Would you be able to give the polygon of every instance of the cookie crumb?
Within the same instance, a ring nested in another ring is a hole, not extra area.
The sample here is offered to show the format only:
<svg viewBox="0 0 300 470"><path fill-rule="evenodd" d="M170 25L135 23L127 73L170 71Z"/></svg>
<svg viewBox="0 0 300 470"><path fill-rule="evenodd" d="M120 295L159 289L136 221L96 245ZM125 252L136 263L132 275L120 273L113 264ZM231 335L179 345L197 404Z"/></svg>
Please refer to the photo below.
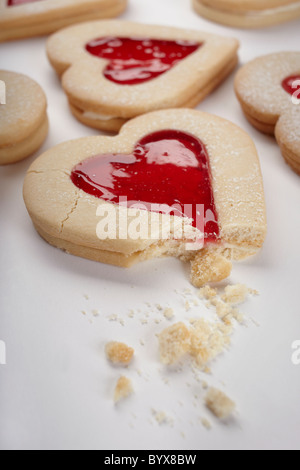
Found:
<svg viewBox="0 0 300 470"><path fill-rule="evenodd" d="M190 347L190 331L184 323L180 322L169 327L162 331L158 336L159 341L160 357L161 362L166 365L171 365L176 363L180 359L189 351Z"/></svg>
<svg viewBox="0 0 300 470"><path fill-rule="evenodd" d="M152 408L152 412L156 421L159 425L167 423L169 420L165 412L161 411L157 411L153 409Z"/></svg>
<svg viewBox="0 0 300 470"><path fill-rule="evenodd" d="M212 250L204 249L199 252L191 262L191 283L196 287L201 287L210 282L218 282L223 280L230 276L232 268L232 263L226 258L219 253Z"/></svg>
<svg viewBox="0 0 300 470"><path fill-rule="evenodd" d="M199 289L198 295L201 299L205 298L207 300L211 299L217 296L217 290L212 288L208 285L205 285L205 286Z"/></svg>
<svg viewBox="0 0 300 470"><path fill-rule="evenodd" d="M205 403L207 407L217 418L221 419L225 419L229 417L233 413L235 409L235 403L225 394L221 391L215 388L210 388L205 398Z"/></svg>
<svg viewBox="0 0 300 470"><path fill-rule="evenodd" d="M231 305L238 305L244 302L245 302L247 296L249 292L249 290L246 285L241 284L238 284L234 285L230 285L225 288L225 290L224 294L222 298L225 302Z"/></svg>
<svg viewBox="0 0 300 470"><path fill-rule="evenodd" d="M121 342L110 342L106 344L105 350L107 358L113 363L116 364L125 365L123 366L128 366L132 360L134 353L134 349Z"/></svg>
<svg viewBox="0 0 300 470"><path fill-rule="evenodd" d="M121 376L118 380L118 381L115 388L114 395L114 402L117 403L121 400L126 398L133 393L133 389L131 380L125 376Z"/></svg>
<svg viewBox="0 0 300 470"><path fill-rule="evenodd" d="M201 418L201 422L204 427L208 430L209 430L213 427L212 426L210 422L207 418Z"/></svg>
<svg viewBox="0 0 300 470"><path fill-rule="evenodd" d="M173 318L174 316L174 312L172 308L167 308L163 311L165 312L163 313L165 318L169 320Z"/></svg>

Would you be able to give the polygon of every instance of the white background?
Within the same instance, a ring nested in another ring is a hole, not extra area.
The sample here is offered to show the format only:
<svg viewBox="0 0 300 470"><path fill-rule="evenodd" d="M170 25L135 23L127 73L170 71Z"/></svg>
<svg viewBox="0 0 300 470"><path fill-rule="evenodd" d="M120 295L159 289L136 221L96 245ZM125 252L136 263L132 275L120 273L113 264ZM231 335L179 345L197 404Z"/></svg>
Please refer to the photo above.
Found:
<svg viewBox="0 0 300 470"><path fill-rule="evenodd" d="M274 139L260 134L247 123L233 93L233 74L217 91L200 105L200 109L228 118L249 132L257 144L264 178L268 219L268 237L260 255L249 261L235 265L231 282L241 282L259 290L261 295L248 301L243 308L249 327L237 326L230 349L212 365L212 375L203 376L208 383L218 386L236 401L238 410L234 418L225 424L218 423L203 406L203 390L187 365L180 371L167 371L159 364L156 334L169 324L166 320L157 324L160 313L147 307L145 302L173 306L176 320L187 319L208 313L203 303L186 313L184 306L185 300L174 291L189 288L187 269L177 260L152 261L127 270L106 266L67 255L43 242L34 231L22 201L22 184L26 170L37 155L17 165L0 168L0 339L6 343L7 365L0 365L0 449L253 449L300 448L300 367L292 364L292 343L300 338L299 288L300 179L284 162ZM122 19L192 28L236 37L241 41L240 60L242 64L258 55L283 50L298 50L300 41L299 21L264 30L254 31L233 30L207 22L192 12L189 0L130 0L130 7ZM58 80L47 61L45 53L45 38L0 44L0 67L27 74L38 81L48 96L51 129L42 151L66 140L98 133L77 122L70 114ZM136 349L136 359L126 372L108 365L103 352L104 344L111 339L125 341ZM115 408L112 399L114 384L123 372L134 382L135 394ZM152 408L166 413L172 422L159 425L153 417ZM200 423L201 416L209 418L213 426L209 432ZM124 320L124 326L119 322L110 322L107 317L113 314ZM127 315L131 308L137 312L133 319ZM98 309L101 314L95 318L92 309ZM141 322L150 311L147 325ZM255 325L250 318L254 318L261 326Z"/></svg>

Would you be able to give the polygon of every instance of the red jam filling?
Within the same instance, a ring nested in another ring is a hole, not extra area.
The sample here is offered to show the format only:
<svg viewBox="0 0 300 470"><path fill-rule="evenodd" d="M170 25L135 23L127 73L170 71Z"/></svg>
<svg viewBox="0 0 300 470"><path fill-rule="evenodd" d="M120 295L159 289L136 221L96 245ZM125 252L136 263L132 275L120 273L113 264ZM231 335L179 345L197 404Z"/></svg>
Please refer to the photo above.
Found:
<svg viewBox="0 0 300 470"><path fill-rule="evenodd" d="M205 232L205 241L213 243L218 242L220 233L211 180L211 174L208 154L206 148L202 142L190 134L174 130L162 130L146 136L136 144L132 154L105 154L92 157L78 164L72 171L71 179L76 187L93 196L118 205L121 199L126 197L126 207L130 207L134 204L143 204L143 208L150 211L164 213L171 213L165 208L157 208L158 204L173 208L171 215L193 217L194 226ZM200 204L202 213L200 217L201 228L197 220Z"/></svg>
<svg viewBox="0 0 300 470"><path fill-rule="evenodd" d="M38 1L43 1L41 0L8 0L7 3L8 6L15 6L24 4L29 3L37 2Z"/></svg>
<svg viewBox="0 0 300 470"><path fill-rule="evenodd" d="M155 78L166 72L194 52L197 51L202 44L192 41L180 41L119 37L110 36L93 40L86 45L86 50L91 54L97 57L109 60L109 63L103 72L105 77L109 80L118 84L134 85L146 82Z"/></svg>
<svg viewBox="0 0 300 470"><path fill-rule="evenodd" d="M286 78L282 81L282 86L285 91L291 95L297 96L298 95L299 97L300 85L300 75L293 75L295 76L290 76Z"/></svg>

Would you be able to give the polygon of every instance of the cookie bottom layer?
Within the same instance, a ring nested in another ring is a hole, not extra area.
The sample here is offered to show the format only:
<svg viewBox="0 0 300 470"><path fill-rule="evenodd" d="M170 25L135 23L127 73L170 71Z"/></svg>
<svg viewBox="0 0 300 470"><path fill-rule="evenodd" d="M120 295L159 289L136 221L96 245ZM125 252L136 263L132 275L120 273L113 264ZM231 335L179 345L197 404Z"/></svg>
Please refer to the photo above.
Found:
<svg viewBox="0 0 300 470"><path fill-rule="evenodd" d="M261 28L278 24L293 20L300 17L300 3L292 7L290 5L281 8L265 9L260 12L248 11L238 13L235 11L230 12L209 7L205 1L205 5L201 0L193 0L193 7L198 14L214 22L224 24L228 26L240 28Z"/></svg>
<svg viewBox="0 0 300 470"><path fill-rule="evenodd" d="M33 134L29 136L24 140L15 145L9 146L11 147L0 148L0 165L6 165L18 162L28 157L37 151L41 147L45 140L48 134L49 126L47 115L39 127Z"/></svg>
<svg viewBox="0 0 300 470"><path fill-rule="evenodd" d="M42 22L36 23L34 20L32 24L24 26L10 27L6 29L2 28L0 32L0 42L8 41L17 39L21 39L29 37L42 36L50 34L63 28L77 23L94 20L98 20L116 17L124 12L127 6L126 4L120 4L104 9L92 10L92 12L81 14L70 15L57 19L50 20L46 22Z"/></svg>
<svg viewBox="0 0 300 470"><path fill-rule="evenodd" d="M257 116L254 116L246 110L246 109L242 104L242 108L245 116L251 125L261 132L266 134L269 135L274 135L276 124L261 120L258 119Z"/></svg>
<svg viewBox="0 0 300 470"><path fill-rule="evenodd" d="M70 101L69 102L70 109L75 118L87 126L106 132L117 133L126 122L137 116L132 116L127 119L117 117L110 119L100 120L102 119L90 119L84 115L85 111L80 109ZM194 108L222 83L235 68L238 62L238 58L236 55L218 74L218 75L212 78L207 86L202 89L192 98L186 103L182 104L181 108ZM102 114L100 108L97 113ZM149 110L145 110L147 113Z"/></svg>

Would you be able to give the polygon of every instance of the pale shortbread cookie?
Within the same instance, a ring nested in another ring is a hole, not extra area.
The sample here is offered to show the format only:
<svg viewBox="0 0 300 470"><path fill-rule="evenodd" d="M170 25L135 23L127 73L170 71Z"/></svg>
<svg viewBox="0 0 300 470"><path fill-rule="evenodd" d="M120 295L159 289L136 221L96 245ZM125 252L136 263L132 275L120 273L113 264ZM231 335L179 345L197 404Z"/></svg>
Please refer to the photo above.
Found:
<svg viewBox="0 0 300 470"><path fill-rule="evenodd" d="M137 238L131 235L130 228L133 219L137 217L136 211L103 200L88 194L73 184L70 177L75 166L92 156L108 153L130 154L136 144L142 137L164 129L181 131L190 134L201 141L207 149L211 171L211 184L214 195L220 231L220 240L209 248L230 258L242 259L257 252L263 244L266 233L266 221L264 195L260 166L254 143L246 133L234 124L221 118L195 110L181 109L154 112L139 117L127 123L117 137L90 137L63 143L45 153L33 163L27 174L24 185L24 198L28 211L37 230L42 237L51 244L75 255L106 263L127 267L144 260L156 257L173 256L186 260L194 260L203 246L203 235L198 228L194 227L191 219L141 210L138 217L141 233L151 233L151 237ZM99 230L100 212L109 214L107 229ZM190 246L191 240L200 240L202 236L202 245ZM113 223L116 219L120 221L117 234ZM127 223L121 224L124 219Z"/></svg>
<svg viewBox="0 0 300 470"><path fill-rule="evenodd" d="M221 83L237 64L238 41L231 39L197 31L192 31L176 28L149 25L116 21L98 21L86 23L67 28L55 34L48 40L47 51L50 62L62 79L62 84L68 98L71 110L75 117L88 126L111 132L118 132L120 128L127 120L150 111L178 107L194 107ZM197 50L182 60L166 72L152 79L142 83L127 85L116 83L107 79L103 74L110 61L92 55L86 50L86 46L90 41L108 36L177 41L191 41L202 44Z"/></svg>
<svg viewBox="0 0 300 470"><path fill-rule="evenodd" d="M195 11L204 17L212 21L234 27L243 28L262 28L293 20L300 17L300 0L192 0Z"/></svg>
<svg viewBox="0 0 300 470"><path fill-rule="evenodd" d="M0 80L2 92L5 103L0 104L0 165L10 164L22 160L31 155L40 148L47 136L48 132L47 104L46 97L42 89L35 81L28 77L18 73L0 70Z"/></svg>
<svg viewBox="0 0 300 470"><path fill-rule="evenodd" d="M0 0L0 41L5 41L49 34L69 25L84 21L99 19L111 18L119 15L126 9L128 0L29 0L21 4L17 4L19 0L15 0L16 5L8 5L8 0Z"/></svg>
<svg viewBox="0 0 300 470"><path fill-rule="evenodd" d="M235 90L245 115L251 124L260 131L268 134L275 135L284 157L286 161L296 173L300 174L300 57L300 52L281 52L260 57L250 62L240 69L236 76L235 83ZM282 86L283 81L290 77L294 77L294 84L291 91L295 90L293 94L288 93Z"/></svg>

